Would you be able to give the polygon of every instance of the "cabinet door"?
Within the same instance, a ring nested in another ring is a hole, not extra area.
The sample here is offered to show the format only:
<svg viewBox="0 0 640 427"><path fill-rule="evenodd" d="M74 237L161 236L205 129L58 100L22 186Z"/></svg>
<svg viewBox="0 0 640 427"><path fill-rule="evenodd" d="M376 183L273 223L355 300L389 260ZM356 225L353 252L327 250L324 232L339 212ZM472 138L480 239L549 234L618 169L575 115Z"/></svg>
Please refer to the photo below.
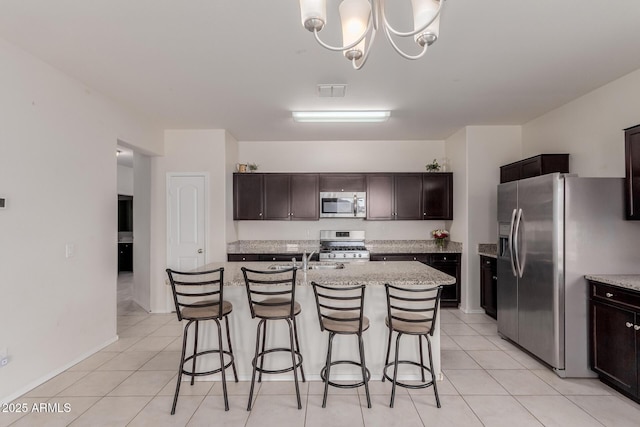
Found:
<svg viewBox="0 0 640 427"><path fill-rule="evenodd" d="M640 125L625 131L625 172L625 184L626 218L629 220L640 220Z"/></svg>
<svg viewBox="0 0 640 427"><path fill-rule="evenodd" d="M523 179L542 175L542 160L540 156L538 156L533 158L524 160L520 163L520 178Z"/></svg>
<svg viewBox="0 0 640 427"><path fill-rule="evenodd" d="M263 219L263 174L255 174L233 174L234 200L234 220L259 220Z"/></svg>
<svg viewBox="0 0 640 427"><path fill-rule="evenodd" d="M362 192L366 191L366 182L365 175L361 174L321 174L319 180L319 191L326 192L340 192L344 191L355 192Z"/></svg>
<svg viewBox="0 0 640 427"><path fill-rule="evenodd" d="M636 332L633 327L636 323L636 316L634 312L596 301L591 301L591 366L593 370L618 387L627 392L635 395L638 391L638 356L636 350Z"/></svg>
<svg viewBox="0 0 640 427"><path fill-rule="evenodd" d="M118 271L133 271L133 244L127 243L118 243Z"/></svg>
<svg viewBox="0 0 640 427"><path fill-rule="evenodd" d="M290 208L290 176L286 174L264 174L264 218L267 220L289 220L291 211Z"/></svg>
<svg viewBox="0 0 640 427"><path fill-rule="evenodd" d="M460 262L458 254L449 253L445 254L431 254L428 265L451 276L455 277L456 281L455 285L447 285L443 287L441 298L441 305L447 307L458 307L460 300Z"/></svg>
<svg viewBox="0 0 640 427"><path fill-rule="evenodd" d="M520 163L514 163L500 167L500 183L504 183L519 180L521 177L521 172Z"/></svg>
<svg viewBox="0 0 640 427"><path fill-rule="evenodd" d="M494 318L497 316L497 283L496 260L489 257L481 257L481 307L484 308L486 314Z"/></svg>
<svg viewBox="0 0 640 427"><path fill-rule="evenodd" d="M428 255L424 254L373 254L369 256L371 261L390 261L388 262L397 261L417 261L427 263Z"/></svg>
<svg viewBox="0 0 640 427"><path fill-rule="evenodd" d="M394 218L398 220L421 220L423 216L422 199L422 186L423 178L419 172L414 174L395 174L394 177Z"/></svg>
<svg viewBox="0 0 640 427"><path fill-rule="evenodd" d="M291 198L290 202L291 208L291 219L296 220L319 220L319 190L318 175L312 174L293 174L291 177Z"/></svg>
<svg viewBox="0 0 640 427"><path fill-rule="evenodd" d="M393 219L393 174L372 174L367 176L367 220L389 220Z"/></svg>
<svg viewBox="0 0 640 427"><path fill-rule="evenodd" d="M424 173L422 186L423 190L423 219L427 220L444 219L453 219L453 173Z"/></svg>
<svg viewBox="0 0 640 427"><path fill-rule="evenodd" d="M230 262L255 261L259 261L259 255L257 254L228 254L228 258L227 261Z"/></svg>

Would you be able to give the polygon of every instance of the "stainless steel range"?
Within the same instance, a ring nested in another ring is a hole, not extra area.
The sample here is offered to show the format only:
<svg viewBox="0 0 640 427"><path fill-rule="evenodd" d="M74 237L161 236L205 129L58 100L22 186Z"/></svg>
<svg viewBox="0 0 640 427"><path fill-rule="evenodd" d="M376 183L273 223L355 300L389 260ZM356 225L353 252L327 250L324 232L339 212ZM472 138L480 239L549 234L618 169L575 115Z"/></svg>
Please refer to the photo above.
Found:
<svg viewBox="0 0 640 427"><path fill-rule="evenodd" d="M319 261L341 261L345 262L350 261L370 261L369 251L365 247L365 231L348 231L320 230L320 246Z"/></svg>

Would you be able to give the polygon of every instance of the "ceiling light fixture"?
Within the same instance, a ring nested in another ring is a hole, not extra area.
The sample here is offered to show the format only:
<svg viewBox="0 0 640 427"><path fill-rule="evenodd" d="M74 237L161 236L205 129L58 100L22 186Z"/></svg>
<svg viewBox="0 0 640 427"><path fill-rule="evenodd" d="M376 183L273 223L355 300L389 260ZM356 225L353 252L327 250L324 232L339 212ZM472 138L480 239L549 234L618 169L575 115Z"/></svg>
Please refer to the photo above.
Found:
<svg viewBox="0 0 640 427"><path fill-rule="evenodd" d="M342 26L343 46L332 46L322 41L318 34L324 27L327 21L326 6L326 0L300 0L301 17L303 26L314 34L315 38L320 45L332 51L342 51L345 57L351 61L355 70L363 67L367 59L378 29L382 28L395 51L406 59L413 60L421 58L426 52L428 47L438 39L440 14L444 0L411 0L413 11L414 31L402 32L392 27L388 21L385 12L385 0L342 0L339 6L339 10ZM398 47L393 37L405 38L413 37L415 42L421 47L421 51L415 55L408 54Z"/></svg>
<svg viewBox="0 0 640 427"><path fill-rule="evenodd" d="M295 122L333 123L366 122L366 123L377 122L385 122L390 116L390 111L295 111L291 113Z"/></svg>

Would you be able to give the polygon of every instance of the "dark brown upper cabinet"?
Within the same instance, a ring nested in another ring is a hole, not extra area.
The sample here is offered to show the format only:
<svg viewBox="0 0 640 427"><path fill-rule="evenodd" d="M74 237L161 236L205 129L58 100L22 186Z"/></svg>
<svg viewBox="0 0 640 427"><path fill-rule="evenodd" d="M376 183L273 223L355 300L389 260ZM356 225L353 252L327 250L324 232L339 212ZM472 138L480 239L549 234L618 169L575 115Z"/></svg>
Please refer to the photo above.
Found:
<svg viewBox="0 0 640 427"><path fill-rule="evenodd" d="M345 191L350 192L362 192L366 191L366 178L364 174L341 174L325 173L319 175L319 192L341 192Z"/></svg>
<svg viewBox="0 0 640 427"><path fill-rule="evenodd" d="M264 203L263 190L264 174L242 173L235 173L233 177L234 220L260 220L264 219L263 210Z"/></svg>
<svg viewBox="0 0 640 427"><path fill-rule="evenodd" d="M640 125L625 129L625 190L626 220L640 220Z"/></svg>
<svg viewBox="0 0 640 427"><path fill-rule="evenodd" d="M367 220L419 220L423 218L422 194L422 174L418 173L400 174L371 174L367 175Z"/></svg>
<svg viewBox="0 0 640 427"><path fill-rule="evenodd" d="M319 219L319 180L317 174L264 174L264 219L269 220L315 220Z"/></svg>
<svg viewBox="0 0 640 427"><path fill-rule="evenodd" d="M453 173L426 173L422 175L422 196L423 206L422 219L429 220L448 220L453 219Z"/></svg>
<svg viewBox="0 0 640 427"><path fill-rule="evenodd" d="M537 156L532 157L509 164L500 167L500 183L504 183L546 174L556 172L569 173L569 154L542 154Z"/></svg>

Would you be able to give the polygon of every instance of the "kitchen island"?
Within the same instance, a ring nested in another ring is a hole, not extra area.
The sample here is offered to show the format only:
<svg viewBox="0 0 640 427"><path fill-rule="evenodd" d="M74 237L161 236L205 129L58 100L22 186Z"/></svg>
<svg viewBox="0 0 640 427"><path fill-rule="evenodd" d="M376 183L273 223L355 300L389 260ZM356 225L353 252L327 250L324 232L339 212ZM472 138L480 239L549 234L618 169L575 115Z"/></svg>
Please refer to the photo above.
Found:
<svg viewBox="0 0 640 427"><path fill-rule="evenodd" d="M346 263L343 269L300 270L297 275L296 298L303 310L297 317L297 323L305 373L308 380L320 380L319 374L324 364L327 348L327 334L320 331L313 291L310 285L311 281L336 286L359 284L366 284L364 314L370 318L371 326L364 334L365 356L373 379L381 378L389 330L385 327L386 308L385 283L403 286L419 286L430 287L455 284L454 278L419 262L382 262ZM283 265L285 263L243 262L223 262L204 265L200 270L208 270L224 267L224 299L233 304L233 311L229 317L232 342L240 380L251 380L251 362L255 346L257 319L251 319L241 267L264 271L274 264ZM337 337L334 344L334 358L357 360L357 341L353 336ZM288 346L288 330L285 322L269 322L267 341L270 346ZM217 339L211 325L202 325L198 348L217 346ZM332 370L332 378L347 380L357 379L362 373L355 367L347 365ZM435 372L440 374L440 330L438 317L432 343ZM401 348L402 356L417 355L417 339L404 339ZM286 366L288 355L274 355L271 361L265 359L265 367L272 369ZM264 376L262 380L293 380L293 374L288 375ZM411 371L404 379L419 379L418 371ZM220 376L216 375L202 380L215 380Z"/></svg>

